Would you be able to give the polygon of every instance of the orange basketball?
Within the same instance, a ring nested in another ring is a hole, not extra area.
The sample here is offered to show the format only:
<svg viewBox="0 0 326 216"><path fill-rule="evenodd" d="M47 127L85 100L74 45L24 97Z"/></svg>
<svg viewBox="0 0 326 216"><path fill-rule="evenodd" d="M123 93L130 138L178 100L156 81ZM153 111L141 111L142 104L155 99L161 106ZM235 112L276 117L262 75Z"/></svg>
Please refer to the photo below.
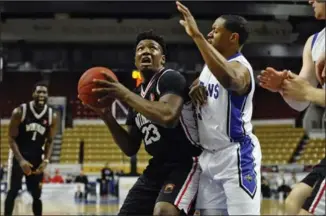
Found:
<svg viewBox="0 0 326 216"><path fill-rule="evenodd" d="M85 104L90 105L97 108L104 108L110 106L114 100L114 99L115 98L111 97L106 100L99 102L98 103L98 99L108 94L103 93L93 92L92 91L93 88L101 88L101 87L93 82L93 79L105 80L105 76L101 73L104 72L110 76L115 80L118 81L117 77L116 76L110 69L103 67L93 67L84 72L82 76L80 78L78 84L78 91L79 99Z"/></svg>

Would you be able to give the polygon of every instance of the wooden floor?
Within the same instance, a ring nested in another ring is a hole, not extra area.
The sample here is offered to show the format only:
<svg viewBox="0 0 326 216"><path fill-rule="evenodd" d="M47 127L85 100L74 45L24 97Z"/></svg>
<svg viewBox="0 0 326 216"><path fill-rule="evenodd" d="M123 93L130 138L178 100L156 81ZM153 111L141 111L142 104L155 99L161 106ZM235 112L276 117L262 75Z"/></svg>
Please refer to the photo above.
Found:
<svg viewBox="0 0 326 216"><path fill-rule="evenodd" d="M47 201L43 202L43 215L104 215L113 215L117 213L118 209L118 205L116 201L103 203L97 202L99 203L77 203L73 201L66 201L58 201L54 203ZM263 200L261 214L264 215L283 215L284 211L284 207L282 203L278 201L272 200ZM19 197L16 201L15 209L13 215L32 215L32 208L31 204L27 204L22 201ZM1 211L1 215L3 215L3 210L4 204L2 198L1 207L2 205Z"/></svg>

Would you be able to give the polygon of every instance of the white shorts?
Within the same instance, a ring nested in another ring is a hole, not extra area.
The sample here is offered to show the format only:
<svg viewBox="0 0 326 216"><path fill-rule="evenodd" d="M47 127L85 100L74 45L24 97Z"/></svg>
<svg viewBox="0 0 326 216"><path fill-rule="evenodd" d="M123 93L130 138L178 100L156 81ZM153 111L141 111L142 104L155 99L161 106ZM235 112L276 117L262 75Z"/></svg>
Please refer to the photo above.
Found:
<svg viewBox="0 0 326 216"><path fill-rule="evenodd" d="M210 211L214 216L218 211L222 214L227 213L230 215L260 215L261 187L261 151L258 139L253 135L247 137L243 142L234 144L227 148L214 152L206 150L200 156L199 161L202 171L200 178L198 193L196 204L196 209L201 211L206 210L204 214L209 214Z"/></svg>

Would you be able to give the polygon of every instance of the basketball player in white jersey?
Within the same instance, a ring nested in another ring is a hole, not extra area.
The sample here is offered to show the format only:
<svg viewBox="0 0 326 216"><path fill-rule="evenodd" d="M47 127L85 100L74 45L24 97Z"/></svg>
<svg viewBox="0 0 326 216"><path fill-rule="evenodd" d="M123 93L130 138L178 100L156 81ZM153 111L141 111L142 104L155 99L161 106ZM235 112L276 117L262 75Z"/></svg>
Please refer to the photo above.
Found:
<svg viewBox="0 0 326 216"><path fill-rule="evenodd" d="M303 53L303 64L299 75L295 75L286 70L282 71L277 71L270 67L263 71L261 75L258 78L261 86L271 91L280 93L288 104L295 110L302 111L308 107L310 103L320 104L318 105L325 107L325 29L324 29L316 33L309 37L305 45ZM293 188L286 200L285 210L288 215L295 215L299 213L299 215L325 215L325 193L326 189L325 182L326 172L325 174L326 166L325 157L319 164L315 166L312 172L307 175L304 179ZM321 20L326 20L326 6L324 2L320 2L313 0L308 1L314 9L316 19ZM324 89L317 89L318 82Z"/></svg>
<svg viewBox="0 0 326 216"><path fill-rule="evenodd" d="M310 36L306 42L303 52L303 62L299 77L286 70L281 71L277 71L273 68L269 67L262 71L261 75L258 78L262 87L274 92L279 92L287 103L294 109L298 111L302 111L308 107L311 102L325 107L325 90L321 89L317 89L318 81L323 87L325 89L325 74L319 73L315 63L325 52L325 28L320 31ZM313 0L308 0L314 9L316 20L326 20L326 11L325 2Z"/></svg>
<svg viewBox="0 0 326 216"><path fill-rule="evenodd" d="M206 65L200 75L199 80L199 85L194 85L190 95L197 101L197 95L203 95L199 98L207 98L203 105L201 99L197 102L198 110L198 122L200 141L204 149L199 160L202 170L196 205L201 215L260 215L261 175L260 176L261 154L259 141L252 132L251 120L253 107L252 102L255 86L252 66L240 52L242 46L248 37L248 32L246 28L246 20L240 16L232 15L225 15L218 18L214 23L211 31L208 35L208 41L198 29L196 22L188 9L178 1L177 8L185 18L179 22L185 29L188 35L191 36L201 53ZM207 96L200 90L206 88Z"/></svg>

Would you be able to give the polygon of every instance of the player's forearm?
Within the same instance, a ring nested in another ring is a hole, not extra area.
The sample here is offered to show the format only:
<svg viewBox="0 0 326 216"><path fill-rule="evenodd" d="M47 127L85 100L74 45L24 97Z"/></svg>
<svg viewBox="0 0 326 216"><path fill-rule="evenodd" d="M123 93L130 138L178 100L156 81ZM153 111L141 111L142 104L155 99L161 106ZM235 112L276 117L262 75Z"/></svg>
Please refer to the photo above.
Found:
<svg viewBox="0 0 326 216"><path fill-rule="evenodd" d="M48 139L45 144L44 155L44 159L46 160L50 160L51 154L52 156L53 147L54 143L53 145L53 139L51 138L52 139Z"/></svg>
<svg viewBox="0 0 326 216"><path fill-rule="evenodd" d="M311 87L307 90L306 99L310 102L321 106L324 107L326 106L325 93L325 89L320 89Z"/></svg>
<svg viewBox="0 0 326 216"><path fill-rule="evenodd" d="M125 101L126 103L144 116L150 120L156 123L165 127L168 127L174 124L177 119L177 115L170 106L169 104L163 102L157 101L150 101L143 98L133 93L131 93L126 97Z"/></svg>
<svg viewBox="0 0 326 216"><path fill-rule="evenodd" d="M129 133L119 124L117 122L110 112L105 114L101 116L102 121L103 120L110 131L112 135L114 140L121 150L128 156L132 156L137 153L137 152L139 148L134 144L132 139Z"/></svg>
<svg viewBox="0 0 326 216"><path fill-rule="evenodd" d="M18 162L20 162L24 160L25 160L23 156L21 154L19 150L18 146L13 138L9 137L9 144L12 151L14 155L14 156Z"/></svg>
<svg viewBox="0 0 326 216"><path fill-rule="evenodd" d="M239 79L238 74L226 63L228 63L226 59L211 45L208 42L202 34L201 34L197 36L193 38L193 39L197 46L205 62L210 70L220 83L226 88L232 88L231 83L236 83Z"/></svg>
<svg viewBox="0 0 326 216"><path fill-rule="evenodd" d="M280 93L282 96L285 102L292 108L300 112L304 110L309 106L310 102L306 101L297 101L292 99L288 97L286 97L284 96L282 91L280 91Z"/></svg>

